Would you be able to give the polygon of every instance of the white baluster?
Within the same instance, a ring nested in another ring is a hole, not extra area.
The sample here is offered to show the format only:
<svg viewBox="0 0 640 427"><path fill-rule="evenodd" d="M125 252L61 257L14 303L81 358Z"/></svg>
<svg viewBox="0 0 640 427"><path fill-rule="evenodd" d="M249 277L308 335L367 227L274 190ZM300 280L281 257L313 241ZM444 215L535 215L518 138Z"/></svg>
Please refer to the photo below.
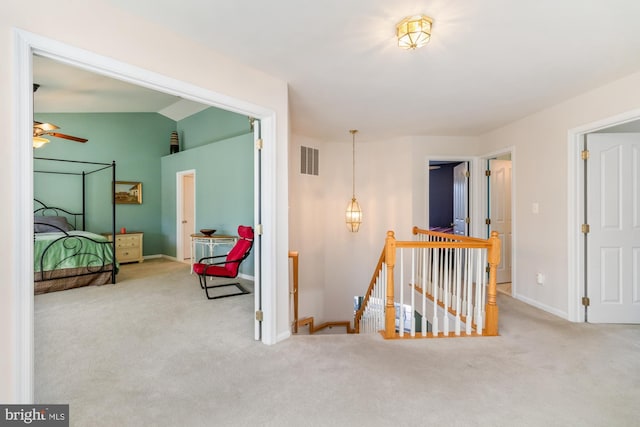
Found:
<svg viewBox="0 0 640 427"><path fill-rule="evenodd" d="M445 336L449 336L449 317L448 313L450 293L450 249L444 249L445 253L445 269L444 273L443 294L442 293L444 307L443 314L443 331Z"/></svg>
<svg viewBox="0 0 640 427"><path fill-rule="evenodd" d="M433 276L434 280L433 289L433 310L434 310L432 326L432 331L434 336L438 336L438 299L439 279L440 273L436 270L440 268L439 255L439 251L435 249L434 254L434 261L433 266L434 272Z"/></svg>
<svg viewBox="0 0 640 427"><path fill-rule="evenodd" d="M481 308L482 296L481 298L483 284L484 270L483 258L482 250L478 249L479 252L477 268L476 293L475 298L475 314L476 332L481 335L482 333L482 325L483 327L482 318Z"/></svg>
<svg viewBox="0 0 640 427"><path fill-rule="evenodd" d="M415 259L415 248L412 248L411 253L411 270L412 274L411 281L411 331L410 333L411 337L415 337L415 282L415 270L416 266Z"/></svg>
<svg viewBox="0 0 640 427"><path fill-rule="evenodd" d="M473 263L475 259L476 251L475 249L469 249L469 259L467 265L467 278L465 294L466 300L466 325L465 331L467 335L470 335L472 331L472 300L471 302L472 294L473 278L472 269Z"/></svg>
<svg viewBox="0 0 640 427"><path fill-rule="evenodd" d="M461 303L460 297L461 285L462 255L463 254L462 249L459 248L455 250L455 302L454 300L456 316L455 321L455 335L458 336L460 335L461 321L460 315Z"/></svg>
<svg viewBox="0 0 640 427"><path fill-rule="evenodd" d="M400 337L404 336L404 284L405 286L404 279L404 249L400 248L400 283L400 294L399 313L395 313L398 318L398 330Z"/></svg>
<svg viewBox="0 0 640 427"><path fill-rule="evenodd" d="M421 295L422 299L422 304L421 333L423 337L427 335L426 305L427 296L426 298L427 290L427 274L426 274L429 270L428 265L426 261L428 257L428 253L430 250L430 248L426 248L423 252L423 261L424 259L423 265L426 270L423 275L422 286L422 291Z"/></svg>

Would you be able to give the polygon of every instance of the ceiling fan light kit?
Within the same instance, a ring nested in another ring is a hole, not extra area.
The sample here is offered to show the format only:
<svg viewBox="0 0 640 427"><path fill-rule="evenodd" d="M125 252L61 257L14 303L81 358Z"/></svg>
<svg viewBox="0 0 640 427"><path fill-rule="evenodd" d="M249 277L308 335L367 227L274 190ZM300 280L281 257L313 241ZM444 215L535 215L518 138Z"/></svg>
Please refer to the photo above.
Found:
<svg viewBox="0 0 640 427"><path fill-rule="evenodd" d="M69 140L77 142L84 143L88 141L88 139L73 136L55 132L54 131L60 128L54 124L38 122L34 120L33 123L33 148L39 148L51 141L43 137L46 135ZM33 89L34 95L40 86L39 84L33 84Z"/></svg>
<svg viewBox="0 0 640 427"><path fill-rule="evenodd" d="M34 135L32 145L33 143L33 148L39 148L50 142L48 139L36 136L35 137Z"/></svg>

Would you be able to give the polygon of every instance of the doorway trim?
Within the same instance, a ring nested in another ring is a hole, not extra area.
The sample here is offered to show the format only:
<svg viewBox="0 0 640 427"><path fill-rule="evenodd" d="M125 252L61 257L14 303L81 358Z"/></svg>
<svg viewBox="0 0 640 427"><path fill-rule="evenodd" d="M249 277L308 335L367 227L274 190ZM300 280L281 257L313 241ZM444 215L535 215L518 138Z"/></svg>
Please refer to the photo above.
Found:
<svg viewBox="0 0 640 427"><path fill-rule="evenodd" d="M491 159L509 154L511 158L511 212L511 283L512 289L511 294L513 298L520 299L517 295L517 280L515 280L517 271L516 245L517 239L517 232L516 201L517 195L515 190L516 186L516 146L511 146L483 155L478 158L478 173L477 177L480 188L479 192L480 194L478 206L479 211L477 228L486 230L486 226L484 220L486 219L487 207L489 202L488 197L488 184L485 173L487 162ZM488 238L483 232L482 238ZM532 303L527 299L527 303Z"/></svg>
<svg viewBox="0 0 640 427"><path fill-rule="evenodd" d="M12 343L14 371L14 395L17 402L34 402L34 337L33 238L32 216L33 190L33 150L31 142L33 113L32 94L32 55L36 54L85 70L204 104L260 119L263 127L262 137L264 142L262 175L264 184L262 195L262 226L270 232L261 236L265 242L261 261L262 299L262 343L275 344L278 340L276 326L276 267L278 263L276 255L277 206L276 193L276 113L271 109L234 98L60 42L19 29L14 28L13 71L13 104L15 133L13 139L14 221L15 226L12 237L15 266L12 279L13 284L14 334Z"/></svg>
<svg viewBox="0 0 640 427"><path fill-rule="evenodd" d="M196 223L196 217L197 209L196 211L197 198L195 197L196 189L196 170L194 169L187 170L176 172L176 253L176 257L179 262L183 262L186 257L184 253L184 245L182 229L184 198L184 180L185 176L193 176L193 189L194 193L193 202L193 215L194 227Z"/></svg>
<svg viewBox="0 0 640 427"><path fill-rule="evenodd" d="M582 298L584 290L585 277L584 272L584 257L585 249L581 227L584 216L584 193L585 189L584 174L584 167L581 155L583 139L586 134L600 130L640 119L640 108L589 123L569 130L568 135L568 141L567 178L568 182L567 195L567 205L568 281L568 302L567 313L569 321L578 322L584 322L585 320Z"/></svg>

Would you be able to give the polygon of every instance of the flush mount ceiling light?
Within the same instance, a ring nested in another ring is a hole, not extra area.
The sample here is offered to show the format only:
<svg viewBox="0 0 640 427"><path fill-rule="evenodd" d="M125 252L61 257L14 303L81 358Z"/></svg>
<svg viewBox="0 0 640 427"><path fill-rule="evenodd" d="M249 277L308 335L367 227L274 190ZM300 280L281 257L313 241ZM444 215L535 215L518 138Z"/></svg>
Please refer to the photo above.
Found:
<svg viewBox="0 0 640 427"><path fill-rule="evenodd" d="M347 228L352 232L358 232L360 225L362 221L362 211L356 199L355 194L355 134L359 131L355 130L348 131L352 134L352 151L353 155L352 160L353 164L352 165L353 176L352 185L352 198L347 207L345 216Z"/></svg>
<svg viewBox="0 0 640 427"><path fill-rule="evenodd" d="M398 40L398 46L403 49L412 50L426 45L430 39L433 20L425 15L416 15L403 19L396 27L396 33Z"/></svg>

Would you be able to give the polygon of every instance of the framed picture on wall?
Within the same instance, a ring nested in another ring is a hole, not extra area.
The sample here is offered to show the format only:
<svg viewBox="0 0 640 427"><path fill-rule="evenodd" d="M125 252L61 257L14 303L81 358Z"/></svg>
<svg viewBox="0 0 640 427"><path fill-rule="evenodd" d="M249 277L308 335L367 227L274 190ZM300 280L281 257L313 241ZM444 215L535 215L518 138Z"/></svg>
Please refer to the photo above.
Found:
<svg viewBox="0 0 640 427"><path fill-rule="evenodd" d="M115 181L115 195L114 199L116 204L142 204L142 182L126 181Z"/></svg>

